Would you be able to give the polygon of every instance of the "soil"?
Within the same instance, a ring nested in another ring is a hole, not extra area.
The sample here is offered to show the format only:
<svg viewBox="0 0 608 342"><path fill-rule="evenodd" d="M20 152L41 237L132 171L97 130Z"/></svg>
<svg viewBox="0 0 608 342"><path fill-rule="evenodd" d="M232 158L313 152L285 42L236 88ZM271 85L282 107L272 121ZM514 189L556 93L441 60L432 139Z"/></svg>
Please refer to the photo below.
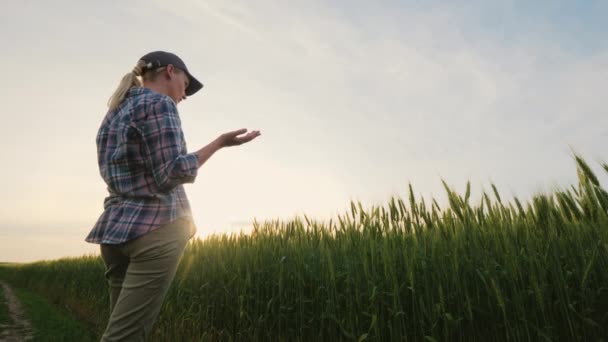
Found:
<svg viewBox="0 0 608 342"><path fill-rule="evenodd" d="M30 321L24 316L23 309L19 300L7 283L0 281L0 286L3 287L5 298L10 316L11 322L4 324L0 324L0 341L8 342L27 341L34 339Z"/></svg>

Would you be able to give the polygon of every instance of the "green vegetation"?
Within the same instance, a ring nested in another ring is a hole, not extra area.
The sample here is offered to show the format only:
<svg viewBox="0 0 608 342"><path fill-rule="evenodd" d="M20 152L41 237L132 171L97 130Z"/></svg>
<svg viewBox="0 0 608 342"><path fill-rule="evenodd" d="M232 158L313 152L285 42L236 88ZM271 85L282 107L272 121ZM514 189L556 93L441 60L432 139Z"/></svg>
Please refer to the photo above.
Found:
<svg viewBox="0 0 608 342"><path fill-rule="evenodd" d="M579 184L570 188L536 196L527 204L515 198L512 203L503 202L495 186L490 196L484 193L478 206L470 203L470 185L462 197L446 185L450 206L441 209L435 200L416 199L411 186L408 202L394 197L384 206L365 209L353 202L350 211L333 222L318 222L305 217L286 222L267 222L255 225L253 234L212 236L189 244L156 326L154 341L250 340L297 341L319 340L506 341L596 340L608 337L608 196L587 164L576 156ZM0 277L13 284L34 290L73 310L89 320L100 336L107 319L108 297L100 257L88 256L0 268Z"/></svg>
<svg viewBox="0 0 608 342"><path fill-rule="evenodd" d="M10 284L17 288L30 290L44 297L52 304L66 308L86 324L90 326L90 329L97 332L102 330L107 322L109 306L109 298L104 277L104 264L99 256L84 256L79 258L68 258L51 261L44 261L28 264L16 264L5 267L0 267L0 279L8 280Z"/></svg>
<svg viewBox="0 0 608 342"><path fill-rule="evenodd" d="M71 315L48 302L45 298L22 289L13 289L13 290L21 303L25 316L30 322L32 326L33 339L31 341L37 342L54 341L93 341L93 335L91 331ZM0 333L5 329L1 325L8 324L13 324L4 295L4 289L0 285Z"/></svg>
<svg viewBox="0 0 608 342"><path fill-rule="evenodd" d="M94 337L91 331L71 315L48 302L45 298L27 291L20 289L15 289L16 294L21 302L26 317L30 320L33 330L33 341L37 342L82 341L80 342L95 341Z"/></svg>

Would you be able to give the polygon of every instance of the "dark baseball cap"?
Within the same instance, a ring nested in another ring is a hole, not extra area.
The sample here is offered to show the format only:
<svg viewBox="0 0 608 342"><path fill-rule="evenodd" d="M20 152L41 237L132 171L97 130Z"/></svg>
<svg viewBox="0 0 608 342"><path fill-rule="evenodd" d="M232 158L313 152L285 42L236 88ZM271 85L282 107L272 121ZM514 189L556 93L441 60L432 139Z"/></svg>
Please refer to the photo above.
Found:
<svg viewBox="0 0 608 342"><path fill-rule="evenodd" d="M154 51L147 54L140 58L146 62L145 70L152 70L172 64L173 66L182 70L186 73L189 81L189 85L185 91L187 96L191 96L202 88L203 84L197 80L194 76L191 75L182 59L176 55L172 53L164 51Z"/></svg>

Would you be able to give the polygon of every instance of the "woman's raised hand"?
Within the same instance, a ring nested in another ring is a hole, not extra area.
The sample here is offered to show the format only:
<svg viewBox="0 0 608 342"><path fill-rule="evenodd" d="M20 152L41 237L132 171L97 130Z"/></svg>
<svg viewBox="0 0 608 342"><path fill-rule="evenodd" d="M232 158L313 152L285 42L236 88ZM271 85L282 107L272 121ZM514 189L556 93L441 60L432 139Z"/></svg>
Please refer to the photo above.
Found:
<svg viewBox="0 0 608 342"><path fill-rule="evenodd" d="M247 132L246 128L235 130L236 131L227 132L221 135L218 139L221 147L237 146L251 141L261 134L260 131L256 130L251 131L244 135L241 135Z"/></svg>
<svg viewBox="0 0 608 342"><path fill-rule="evenodd" d="M234 146L243 144L252 140L261 135L260 131L256 130L250 132L244 135L241 135L247 132L247 129L241 129L229 132L228 132L221 135L213 141L201 149L195 152L198 160L198 167L201 167L215 152L224 147Z"/></svg>

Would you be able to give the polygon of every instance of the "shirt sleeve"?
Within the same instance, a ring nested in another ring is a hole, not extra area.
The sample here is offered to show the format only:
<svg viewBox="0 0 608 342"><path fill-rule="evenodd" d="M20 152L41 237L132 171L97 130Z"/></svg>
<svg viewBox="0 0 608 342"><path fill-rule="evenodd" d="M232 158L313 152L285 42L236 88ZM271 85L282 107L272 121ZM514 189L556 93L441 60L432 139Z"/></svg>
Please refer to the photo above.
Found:
<svg viewBox="0 0 608 342"><path fill-rule="evenodd" d="M183 132L181 128L181 122L175 105L172 101L162 100L151 106L152 111L146 120L142 132L143 142L147 157L147 161L151 169L155 182L161 191L169 191L181 184L186 183L193 183L196 177L198 169L198 157L193 153L188 154L187 151Z"/></svg>

